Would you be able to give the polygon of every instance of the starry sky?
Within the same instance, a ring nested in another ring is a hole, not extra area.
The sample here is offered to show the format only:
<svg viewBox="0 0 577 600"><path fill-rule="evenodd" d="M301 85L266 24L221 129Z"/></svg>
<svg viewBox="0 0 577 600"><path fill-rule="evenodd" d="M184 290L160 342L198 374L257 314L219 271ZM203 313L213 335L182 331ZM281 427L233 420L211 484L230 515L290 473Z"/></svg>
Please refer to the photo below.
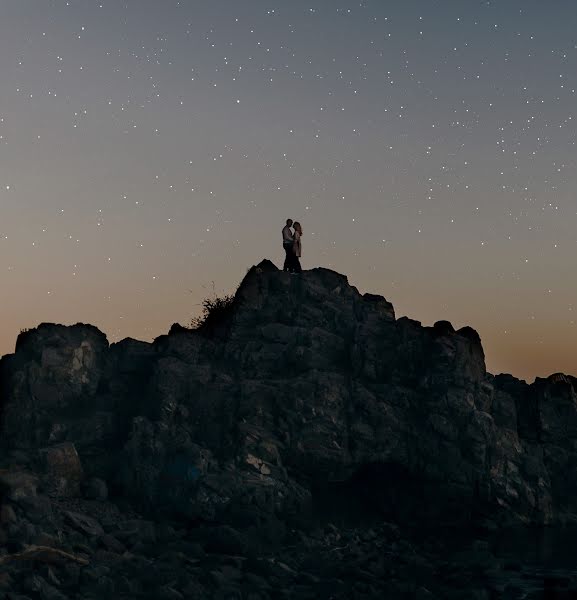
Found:
<svg viewBox="0 0 577 600"><path fill-rule="evenodd" d="M287 216L303 222L303 268L323 266L345 273L360 292L380 293L393 302L398 316L406 315L428 325L445 318L458 327L471 324L481 335L490 372L508 372L527 380L561 371L577 375L577 176L576 166L577 12L574 0L356 0L0 0L0 354L12 352L18 331L45 322L90 322L103 330L112 343L128 336L148 340L166 332L173 322L188 324L205 296L233 292L249 267L267 256L282 266L281 228Z"/></svg>

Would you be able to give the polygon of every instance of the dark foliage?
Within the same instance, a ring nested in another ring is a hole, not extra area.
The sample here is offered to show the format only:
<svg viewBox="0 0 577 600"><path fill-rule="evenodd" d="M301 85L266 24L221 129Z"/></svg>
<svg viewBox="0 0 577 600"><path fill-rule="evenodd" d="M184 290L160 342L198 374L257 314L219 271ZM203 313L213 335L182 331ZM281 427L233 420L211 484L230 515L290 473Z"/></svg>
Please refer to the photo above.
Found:
<svg viewBox="0 0 577 600"><path fill-rule="evenodd" d="M207 330L223 322L231 312L234 302L235 296L231 294L220 297L220 295L205 299L202 303L202 314L192 319L190 326L191 329L202 330Z"/></svg>

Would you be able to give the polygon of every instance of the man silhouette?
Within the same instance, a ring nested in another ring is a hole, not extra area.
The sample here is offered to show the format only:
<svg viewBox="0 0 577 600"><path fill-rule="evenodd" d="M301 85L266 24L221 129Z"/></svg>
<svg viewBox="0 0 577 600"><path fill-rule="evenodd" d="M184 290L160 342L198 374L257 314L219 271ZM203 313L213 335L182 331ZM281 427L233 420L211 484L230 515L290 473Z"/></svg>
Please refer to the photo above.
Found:
<svg viewBox="0 0 577 600"><path fill-rule="evenodd" d="M286 254L283 269L283 271L291 272L293 269L293 247L294 235L291 229L293 223L292 219L287 219L286 224L282 229L283 245Z"/></svg>

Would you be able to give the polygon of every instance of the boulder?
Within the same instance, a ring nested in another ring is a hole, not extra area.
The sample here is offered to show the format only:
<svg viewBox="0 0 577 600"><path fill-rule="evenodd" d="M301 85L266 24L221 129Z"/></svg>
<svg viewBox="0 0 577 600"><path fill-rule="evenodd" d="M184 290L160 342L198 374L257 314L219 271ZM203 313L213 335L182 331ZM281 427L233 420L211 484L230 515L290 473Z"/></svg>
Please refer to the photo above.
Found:
<svg viewBox="0 0 577 600"><path fill-rule="evenodd" d="M105 367L105 358L108 347L106 337L96 327L81 324L66 326L44 323L35 328L20 334L16 343L16 353L4 359L0 365L0 394L4 398L2 419L4 442L14 447L36 448L48 445L55 434L55 427L65 427L62 423L73 412L83 407L92 409L90 399L97 392Z"/></svg>
<svg viewBox="0 0 577 600"><path fill-rule="evenodd" d="M78 496L80 492L80 487L83 476L83 472L82 465L74 444L70 442L63 443L40 449L39 453L45 470L44 485L47 490L53 495L64 496Z"/></svg>
<svg viewBox="0 0 577 600"><path fill-rule="evenodd" d="M98 521L94 518L84 514L71 511L64 511L64 514L68 521L78 530L89 536L100 536L104 534L104 530Z"/></svg>
<svg viewBox="0 0 577 600"><path fill-rule="evenodd" d="M13 471L12 470L0 470L0 496L5 497L13 501L17 501L25 497L36 496L39 483L39 479L37 475L24 471Z"/></svg>

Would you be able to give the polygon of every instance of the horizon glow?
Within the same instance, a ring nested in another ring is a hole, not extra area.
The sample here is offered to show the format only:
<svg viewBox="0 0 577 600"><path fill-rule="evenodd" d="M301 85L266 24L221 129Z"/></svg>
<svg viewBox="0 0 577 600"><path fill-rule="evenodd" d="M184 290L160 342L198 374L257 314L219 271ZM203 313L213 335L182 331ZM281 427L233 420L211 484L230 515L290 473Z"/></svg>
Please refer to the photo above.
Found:
<svg viewBox="0 0 577 600"><path fill-rule="evenodd" d="M0 302L0 354L12 352L19 331L46 322L95 324L114 342L126 337L148 340L167 332L172 322L188 323L199 311L203 297L232 292L250 266L267 257L282 267L281 227L289 216L304 225L302 268L326 267L345 274L360 291L381 294L394 305L397 316L406 315L427 325L444 319L479 331L490 373L508 372L527 380L557 372L577 374L576 326L577 176L577 10L569 0L548 4L534 0L413 2L370 0L265 1L89 0L3 0L0 24L0 270L3 280Z"/></svg>

